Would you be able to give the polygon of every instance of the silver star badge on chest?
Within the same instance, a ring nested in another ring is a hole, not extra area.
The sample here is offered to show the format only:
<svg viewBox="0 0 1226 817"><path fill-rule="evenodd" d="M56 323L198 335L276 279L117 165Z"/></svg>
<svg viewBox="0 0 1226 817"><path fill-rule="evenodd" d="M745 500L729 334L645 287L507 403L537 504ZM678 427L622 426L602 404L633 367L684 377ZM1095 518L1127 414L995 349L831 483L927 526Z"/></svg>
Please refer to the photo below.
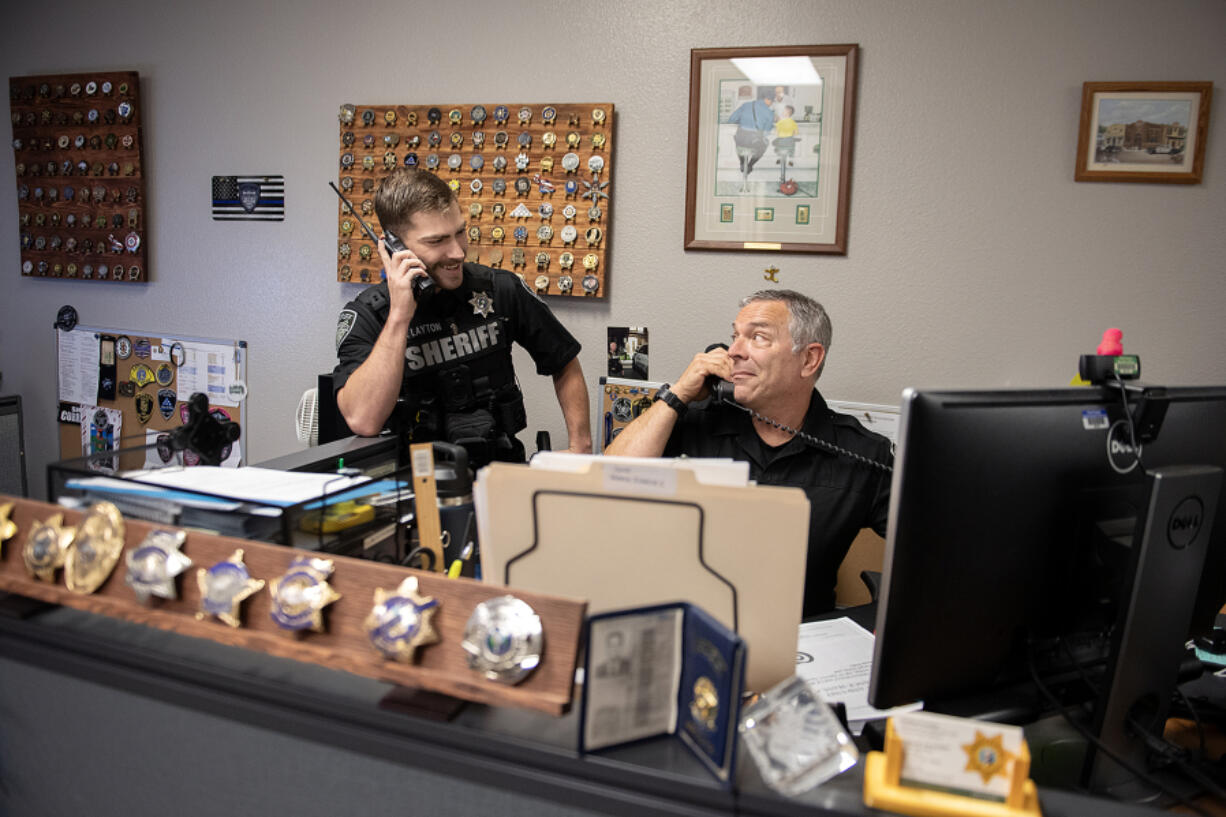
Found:
<svg viewBox="0 0 1226 817"><path fill-rule="evenodd" d="M479 315L483 318L494 312L494 304L492 299L487 293L483 292L474 292L472 296L469 300L469 304L473 307L473 314Z"/></svg>

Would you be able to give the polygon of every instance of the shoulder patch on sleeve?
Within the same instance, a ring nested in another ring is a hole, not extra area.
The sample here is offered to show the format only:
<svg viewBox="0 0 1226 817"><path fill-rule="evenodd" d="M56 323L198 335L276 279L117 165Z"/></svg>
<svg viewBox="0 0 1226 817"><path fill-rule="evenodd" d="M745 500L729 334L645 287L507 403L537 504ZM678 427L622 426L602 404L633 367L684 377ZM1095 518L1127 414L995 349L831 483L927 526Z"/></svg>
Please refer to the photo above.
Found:
<svg viewBox="0 0 1226 817"><path fill-rule="evenodd" d="M356 311L349 309L344 309L340 313L336 330L335 346L338 352L340 346L350 333L356 321L357 315Z"/></svg>
<svg viewBox="0 0 1226 817"><path fill-rule="evenodd" d="M516 274L512 274L515 279L512 283L512 287L517 284L534 299L539 303L544 304L544 300L539 295L528 283L524 277Z"/></svg>

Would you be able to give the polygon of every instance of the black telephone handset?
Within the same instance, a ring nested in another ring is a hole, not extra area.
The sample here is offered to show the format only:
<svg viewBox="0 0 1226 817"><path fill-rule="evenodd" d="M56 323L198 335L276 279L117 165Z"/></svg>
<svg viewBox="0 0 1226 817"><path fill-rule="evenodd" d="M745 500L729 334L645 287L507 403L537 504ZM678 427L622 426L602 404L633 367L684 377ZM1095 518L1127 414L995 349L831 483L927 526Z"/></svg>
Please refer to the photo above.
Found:
<svg viewBox="0 0 1226 817"><path fill-rule="evenodd" d="M329 182L329 184L349 210L369 239L377 245L378 239L371 227L364 221L351 204L334 183ZM433 290L434 282L427 274L426 276L418 276L412 279L412 288L415 299L420 299ZM407 249L401 239L389 229L384 228L384 243L389 256Z"/></svg>
<svg viewBox="0 0 1226 817"><path fill-rule="evenodd" d="M711 398L717 402L722 402L737 405L734 395L734 384L725 380L713 375L706 378L706 385L710 392Z"/></svg>
<svg viewBox="0 0 1226 817"><path fill-rule="evenodd" d="M740 409L761 421L792 434L813 446L831 454L845 457L868 466L888 473L892 472L892 466L861 455L814 436L802 430L792 428L776 421L750 408L742 406L734 399L734 384L712 375L707 377L706 384L713 400L725 403ZM706 351L710 352L717 348L728 349L727 344L715 343L707 347Z"/></svg>
<svg viewBox="0 0 1226 817"><path fill-rule="evenodd" d="M716 401L737 405L734 395L734 384L715 375L711 375L706 378L705 384L710 393L710 398ZM711 352L718 348L726 350L730 348L725 344L716 342L708 346L704 351Z"/></svg>
<svg viewBox="0 0 1226 817"><path fill-rule="evenodd" d="M415 299L420 299L433 289L434 283L429 275L413 277L411 284ZM384 243L389 255L393 255L397 252L407 249L399 237L388 228L384 228Z"/></svg>

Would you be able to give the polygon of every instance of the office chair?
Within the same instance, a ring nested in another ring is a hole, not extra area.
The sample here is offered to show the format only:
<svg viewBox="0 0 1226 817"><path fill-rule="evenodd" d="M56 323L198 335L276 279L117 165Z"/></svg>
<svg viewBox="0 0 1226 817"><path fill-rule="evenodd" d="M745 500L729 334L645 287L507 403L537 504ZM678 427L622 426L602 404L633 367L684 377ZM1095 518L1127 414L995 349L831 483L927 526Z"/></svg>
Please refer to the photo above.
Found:
<svg viewBox="0 0 1226 817"><path fill-rule="evenodd" d="M321 444L348 437L354 434L345 421L337 406L332 373L328 372L318 375L318 409L319 431L318 440Z"/></svg>
<svg viewBox="0 0 1226 817"><path fill-rule="evenodd" d="M839 568L836 589L836 607L851 607L876 602L884 560L884 539L870 529L864 529L859 532Z"/></svg>

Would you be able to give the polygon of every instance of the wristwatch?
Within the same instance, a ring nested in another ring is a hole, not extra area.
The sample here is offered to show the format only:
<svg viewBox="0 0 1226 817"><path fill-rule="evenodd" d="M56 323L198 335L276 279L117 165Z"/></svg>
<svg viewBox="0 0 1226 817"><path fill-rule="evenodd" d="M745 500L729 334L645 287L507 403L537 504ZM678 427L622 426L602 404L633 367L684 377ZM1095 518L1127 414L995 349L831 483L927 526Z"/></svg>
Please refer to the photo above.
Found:
<svg viewBox="0 0 1226 817"><path fill-rule="evenodd" d="M658 401L662 401L675 411L679 418L685 415L689 406L673 393L670 391L669 384L664 383L657 391L652 402Z"/></svg>

